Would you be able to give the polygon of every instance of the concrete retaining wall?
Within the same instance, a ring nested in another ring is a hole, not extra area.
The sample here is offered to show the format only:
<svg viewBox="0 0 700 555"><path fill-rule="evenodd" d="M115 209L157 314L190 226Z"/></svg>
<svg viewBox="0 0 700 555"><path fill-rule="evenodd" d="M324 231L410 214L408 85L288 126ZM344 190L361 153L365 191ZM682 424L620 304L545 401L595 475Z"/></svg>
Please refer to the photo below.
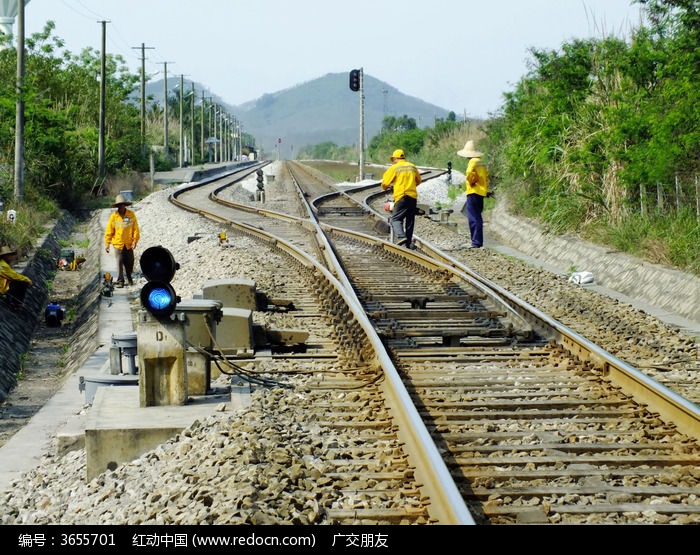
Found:
<svg viewBox="0 0 700 555"><path fill-rule="evenodd" d="M0 373L0 401L4 401L11 390L15 387L23 358L29 348L34 331L43 314L48 299L49 285L57 270L57 261L61 247L60 241L69 237L75 222L73 217L66 212L37 243L38 247L32 252L29 259L24 263L15 265L15 269L31 278L34 285L28 290L22 311L18 314L10 310L4 299L0 301Z"/></svg>

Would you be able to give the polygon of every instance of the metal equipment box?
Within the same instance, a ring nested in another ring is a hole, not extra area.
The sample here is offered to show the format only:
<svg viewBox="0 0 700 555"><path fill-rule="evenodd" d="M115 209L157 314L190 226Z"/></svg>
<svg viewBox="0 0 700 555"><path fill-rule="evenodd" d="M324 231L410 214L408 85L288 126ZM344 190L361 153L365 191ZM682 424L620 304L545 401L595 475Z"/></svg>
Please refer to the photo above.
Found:
<svg viewBox="0 0 700 555"><path fill-rule="evenodd" d="M203 285L201 292L202 299L215 299L220 301L225 308L238 308L256 311L256 284L254 280L246 278L228 278L226 279L210 280Z"/></svg>

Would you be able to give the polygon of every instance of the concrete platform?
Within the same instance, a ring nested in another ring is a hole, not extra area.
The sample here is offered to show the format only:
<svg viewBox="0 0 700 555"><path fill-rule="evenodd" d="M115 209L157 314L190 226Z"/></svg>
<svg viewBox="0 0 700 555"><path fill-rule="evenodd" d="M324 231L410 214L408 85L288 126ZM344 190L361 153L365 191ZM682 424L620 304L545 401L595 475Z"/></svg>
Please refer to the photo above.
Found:
<svg viewBox="0 0 700 555"><path fill-rule="evenodd" d="M109 469L114 469L121 463L131 461L167 441L199 419L204 419L217 411L232 410L230 391L215 392L209 395L194 397L184 406L162 406L140 407L139 386L98 387L92 407L85 418L84 441L87 459L87 481Z"/></svg>
<svg viewBox="0 0 700 555"><path fill-rule="evenodd" d="M85 392L80 390L80 379L88 377L107 377L111 376L110 361L110 351L113 335L135 331L131 303L138 303L138 295L142 283L135 274L135 285L121 289L115 288L112 297L101 296L99 310L98 349L91 355L77 372L67 378L63 386L49 402L37 412L27 425L0 448L0 492L7 492L13 481L40 464L44 455L60 456L68 451L85 447L86 430L90 427L94 436L101 428L97 425L98 414L102 413L101 400L105 395L107 404L104 409L107 418L112 418L109 412L113 390L106 394L99 390L121 389L133 386L120 388L98 387L91 406L87 401ZM205 406L185 407L172 407L183 411L181 416L176 419L170 417L167 409L148 413L149 421L145 426L151 435L159 427L170 430L167 434L176 433L204 414L212 413L221 399L213 400ZM204 168L182 168L164 175L157 173L154 180L159 183L186 183L197 175L194 170L210 175L227 169L219 165L206 164ZM116 264L113 252L107 253L101 248L100 263L101 273L109 272L116 276ZM100 216L101 230L105 228L113 208L103 209ZM139 403L138 388L136 387L136 407ZM139 410L136 417L146 420ZM106 430L112 425L107 422L102 427Z"/></svg>

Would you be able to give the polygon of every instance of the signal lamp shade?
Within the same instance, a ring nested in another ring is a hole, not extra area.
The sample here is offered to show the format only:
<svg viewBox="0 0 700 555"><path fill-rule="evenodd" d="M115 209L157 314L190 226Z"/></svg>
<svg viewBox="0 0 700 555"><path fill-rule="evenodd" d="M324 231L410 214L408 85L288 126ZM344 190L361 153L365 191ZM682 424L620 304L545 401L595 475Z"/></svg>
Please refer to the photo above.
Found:
<svg viewBox="0 0 700 555"><path fill-rule="evenodd" d="M140 264L142 272L148 281L159 281L170 282L173 278L177 270L180 266L174 259L170 251L160 246L150 247L141 255Z"/></svg>
<svg viewBox="0 0 700 555"><path fill-rule="evenodd" d="M140 295L141 304L145 309L158 319L167 318L173 313L178 302L179 298L170 284L165 282L155 281L149 281L142 289Z"/></svg>

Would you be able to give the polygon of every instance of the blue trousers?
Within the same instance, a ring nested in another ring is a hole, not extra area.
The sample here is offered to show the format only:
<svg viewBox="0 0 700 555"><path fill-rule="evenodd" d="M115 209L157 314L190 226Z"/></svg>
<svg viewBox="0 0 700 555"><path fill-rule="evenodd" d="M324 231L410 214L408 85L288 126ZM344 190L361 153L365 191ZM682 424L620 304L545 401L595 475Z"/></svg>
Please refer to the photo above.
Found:
<svg viewBox="0 0 700 555"><path fill-rule="evenodd" d="M399 201L394 204L390 221L393 230L394 236L397 241L404 238L406 239L409 245L412 241L415 223L415 217L417 209L417 199L407 196L403 196Z"/></svg>
<svg viewBox="0 0 700 555"><path fill-rule="evenodd" d="M472 248L473 247L479 248L483 246L483 222L482 215L484 203L484 197L475 193L467 195L464 211L468 221L470 231Z"/></svg>

